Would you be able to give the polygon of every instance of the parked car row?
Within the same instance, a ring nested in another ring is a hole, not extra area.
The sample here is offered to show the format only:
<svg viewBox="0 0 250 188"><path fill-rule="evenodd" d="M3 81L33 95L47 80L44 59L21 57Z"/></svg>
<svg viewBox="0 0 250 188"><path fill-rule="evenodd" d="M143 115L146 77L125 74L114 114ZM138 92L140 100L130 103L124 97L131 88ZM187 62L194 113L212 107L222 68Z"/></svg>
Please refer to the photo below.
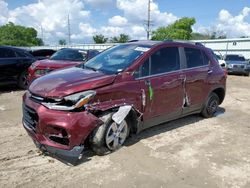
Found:
<svg viewBox="0 0 250 188"><path fill-rule="evenodd" d="M218 60L220 65L227 70L228 73L239 74L247 76L249 76L250 72L250 64L249 60L246 60L244 56L237 54L230 54L224 55L224 57L221 56L221 54L216 54L216 56Z"/></svg>
<svg viewBox="0 0 250 188"><path fill-rule="evenodd" d="M250 70L250 65L248 61L244 58L245 57L241 55L237 55L229 54L231 55L226 55L225 58L226 65L228 73L232 73L241 74L247 76L249 76Z"/></svg>
<svg viewBox="0 0 250 188"><path fill-rule="evenodd" d="M56 51L57 50L49 49L40 49L38 50L34 50L28 51L38 60L47 59L51 57Z"/></svg>
<svg viewBox="0 0 250 188"><path fill-rule="evenodd" d="M65 68L81 64L81 63L85 62L95 56L99 53L97 50L89 50L73 49L65 48L60 50L55 53L48 59L37 61L30 66L28 70L28 82L30 83L35 79L44 75L54 70L58 69Z"/></svg>
<svg viewBox="0 0 250 188"><path fill-rule="evenodd" d="M6 46L0 46L0 69L1 73L0 78L0 85L17 84L20 89L26 89L28 85L35 79L52 71L56 69L64 68L77 65L85 62L93 57L99 53L97 50L66 49L62 49L56 52L55 50L44 49L42 50L28 51L24 49Z"/></svg>

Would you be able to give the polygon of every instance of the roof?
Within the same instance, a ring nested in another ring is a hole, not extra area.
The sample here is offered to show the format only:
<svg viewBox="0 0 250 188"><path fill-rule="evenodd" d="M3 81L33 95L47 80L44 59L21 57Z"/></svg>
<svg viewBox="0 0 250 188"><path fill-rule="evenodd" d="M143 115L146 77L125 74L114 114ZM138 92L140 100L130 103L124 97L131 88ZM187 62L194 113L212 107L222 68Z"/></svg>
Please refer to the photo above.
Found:
<svg viewBox="0 0 250 188"><path fill-rule="evenodd" d="M127 43L131 43L129 42L141 45L147 45L152 46L158 44L165 44L167 43L172 44L170 43L175 44L186 44L202 47L206 47L203 44L198 42L185 40L174 40L168 39L163 41L159 41L143 40L136 40L130 41Z"/></svg>

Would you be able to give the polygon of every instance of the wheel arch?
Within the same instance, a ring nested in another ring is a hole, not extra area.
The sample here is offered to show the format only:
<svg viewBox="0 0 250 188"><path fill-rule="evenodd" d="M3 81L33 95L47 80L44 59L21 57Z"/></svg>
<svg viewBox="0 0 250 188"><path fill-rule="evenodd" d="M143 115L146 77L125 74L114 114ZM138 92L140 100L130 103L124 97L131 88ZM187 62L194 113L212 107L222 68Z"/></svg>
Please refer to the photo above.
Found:
<svg viewBox="0 0 250 188"><path fill-rule="evenodd" d="M221 87L220 87L213 89L211 93L210 94L213 92L214 93L219 97L219 101L220 103L218 104L222 104L223 100L224 102L225 94L225 88Z"/></svg>

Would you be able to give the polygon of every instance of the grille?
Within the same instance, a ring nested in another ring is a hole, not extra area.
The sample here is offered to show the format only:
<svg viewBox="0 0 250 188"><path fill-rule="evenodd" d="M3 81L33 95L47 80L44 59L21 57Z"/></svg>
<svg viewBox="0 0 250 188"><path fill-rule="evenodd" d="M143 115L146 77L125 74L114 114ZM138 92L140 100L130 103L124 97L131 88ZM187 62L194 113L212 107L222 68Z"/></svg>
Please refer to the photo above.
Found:
<svg viewBox="0 0 250 188"><path fill-rule="evenodd" d="M35 110L32 109L25 105L23 105L23 120L25 124L25 126L28 126L26 127L34 131L35 132L36 132L36 128L38 121L38 115L35 111Z"/></svg>
<svg viewBox="0 0 250 188"><path fill-rule="evenodd" d="M232 67L237 68L244 68L244 65L235 65Z"/></svg>

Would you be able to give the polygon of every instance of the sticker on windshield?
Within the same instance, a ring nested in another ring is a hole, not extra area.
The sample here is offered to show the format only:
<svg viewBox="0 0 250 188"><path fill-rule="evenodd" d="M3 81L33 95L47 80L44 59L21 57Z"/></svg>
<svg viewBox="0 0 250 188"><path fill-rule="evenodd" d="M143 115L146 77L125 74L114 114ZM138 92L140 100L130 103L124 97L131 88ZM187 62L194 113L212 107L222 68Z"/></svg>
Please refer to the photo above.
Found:
<svg viewBox="0 0 250 188"><path fill-rule="evenodd" d="M147 52L149 49L150 51L150 48L144 47L136 47L135 49L136 51Z"/></svg>

